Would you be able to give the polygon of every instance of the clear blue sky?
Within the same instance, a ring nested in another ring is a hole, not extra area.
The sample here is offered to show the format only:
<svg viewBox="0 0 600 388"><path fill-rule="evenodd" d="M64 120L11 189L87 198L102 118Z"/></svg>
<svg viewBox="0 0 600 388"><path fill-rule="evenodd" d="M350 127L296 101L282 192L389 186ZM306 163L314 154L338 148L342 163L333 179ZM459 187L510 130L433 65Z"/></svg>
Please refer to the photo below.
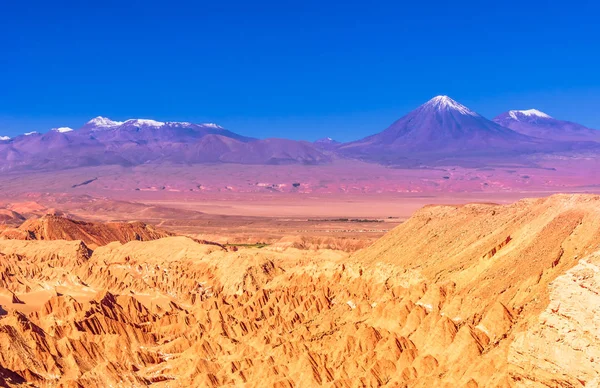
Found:
<svg viewBox="0 0 600 388"><path fill-rule="evenodd" d="M171 121L216 122L236 132L257 137L285 137L311 140L327 136L349 141L384 129L393 121L436 94L447 94L489 118L509 109L538 108L558 118L567 119L600 129L600 7L592 1L409 1L175 1L32 1L2 1L0 7L0 135L13 135L32 130L44 131L57 126L79 127L90 118L101 115L118 120L135 117Z"/></svg>

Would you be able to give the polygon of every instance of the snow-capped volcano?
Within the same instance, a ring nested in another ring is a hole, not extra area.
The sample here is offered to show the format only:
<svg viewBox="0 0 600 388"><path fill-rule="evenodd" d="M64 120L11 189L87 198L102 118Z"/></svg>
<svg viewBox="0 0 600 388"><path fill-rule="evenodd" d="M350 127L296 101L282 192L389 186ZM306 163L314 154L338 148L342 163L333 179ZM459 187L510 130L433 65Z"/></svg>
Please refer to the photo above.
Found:
<svg viewBox="0 0 600 388"><path fill-rule="evenodd" d="M424 164L436 164L437 160L489 158L491 154L506 155L519 153L526 149L535 149L540 141L521 134L487 119L465 106L447 96L437 96L417 108L395 122L384 131L354 142L341 145L338 150L344 154L366 160L370 160L393 164L415 159Z"/></svg>
<svg viewBox="0 0 600 388"><path fill-rule="evenodd" d="M552 117L545 113L535 109L531 109L527 110L511 110L507 113L512 119L516 120L536 118L551 119Z"/></svg>
<svg viewBox="0 0 600 388"><path fill-rule="evenodd" d="M85 126L92 126L98 128L109 128L116 127L123 124L123 122L115 121L112 120L105 117L99 116L92 119L85 124Z"/></svg>
<svg viewBox="0 0 600 388"><path fill-rule="evenodd" d="M511 110L500 115L493 119L494 122L511 129L522 134L538 138L562 141L589 141L600 142L600 131L588 128L582 125L575 123L556 119L545 113L535 109L527 110Z"/></svg>
<svg viewBox="0 0 600 388"><path fill-rule="evenodd" d="M7 141L11 139L9 136L0 136L0 141Z"/></svg>

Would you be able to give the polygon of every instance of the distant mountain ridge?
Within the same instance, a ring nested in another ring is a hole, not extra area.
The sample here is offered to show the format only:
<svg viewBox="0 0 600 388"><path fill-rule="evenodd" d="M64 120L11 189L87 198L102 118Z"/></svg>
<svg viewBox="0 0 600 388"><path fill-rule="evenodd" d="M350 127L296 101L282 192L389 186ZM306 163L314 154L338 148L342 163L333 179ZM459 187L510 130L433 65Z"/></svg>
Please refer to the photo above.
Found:
<svg viewBox="0 0 600 388"><path fill-rule="evenodd" d="M600 142L600 131L588 128L579 124L567 121L556 119L545 113L535 109L527 110L511 110L500 115L494 118L493 121L499 124L522 134L535 137L563 141L591 141Z"/></svg>
<svg viewBox="0 0 600 388"><path fill-rule="evenodd" d="M120 141L137 140L178 141L197 139L209 134L219 135L231 138L245 142L259 139L257 139L240 135L225 129L217 124L211 123L196 124L187 122L162 122L146 119L130 119L122 122L118 122L102 117L96 117L85 124L81 129L82 132L93 134L96 138L103 139L108 139Z"/></svg>
<svg viewBox="0 0 600 388"><path fill-rule="evenodd" d="M282 139L258 139L241 135L213 123L163 122L150 119L134 119L116 121L100 116L93 118L78 129L66 127L55 128L45 133L30 132L13 138L0 137L0 171L35 169L49 170L106 165L132 166L151 163L193 164L222 163L253 164L292 164L315 165L330 163L333 159L348 158L398 167L422 167L444 165L472 167L495 165L529 164L528 156L557 153L600 152L600 132L575 123L558 120L539 110L511 110L490 120L447 96L436 96L399 119L383 131L355 141L341 143L328 137L311 142Z"/></svg>
<svg viewBox="0 0 600 388"><path fill-rule="evenodd" d="M77 130L64 127L43 134L35 132L0 141L0 171L26 169L61 169L105 165L115 165L130 166L148 163L173 163L186 164L209 163L273 164L320 164L330 162L330 157L325 155L310 143L283 139L257 139L240 135L214 124L198 124L183 122L162 122L145 119L132 119L121 122L102 117L96 117Z"/></svg>

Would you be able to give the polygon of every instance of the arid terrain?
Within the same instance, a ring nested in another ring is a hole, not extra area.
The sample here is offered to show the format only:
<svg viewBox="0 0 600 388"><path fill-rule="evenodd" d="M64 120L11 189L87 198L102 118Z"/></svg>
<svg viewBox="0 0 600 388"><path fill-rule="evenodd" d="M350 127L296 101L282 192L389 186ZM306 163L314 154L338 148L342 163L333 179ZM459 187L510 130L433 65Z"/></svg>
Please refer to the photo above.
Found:
<svg viewBox="0 0 600 388"><path fill-rule="evenodd" d="M600 2L320 1L151 1L0 2L0 388L143 388L234 387L255 388L600 388L600 49Z"/></svg>
<svg viewBox="0 0 600 388"><path fill-rule="evenodd" d="M70 219L74 214L93 213L95 201L70 201L71 209L50 208L43 200L5 204L0 242L1 265L0 380L3 386L153 386L162 387L207 386L289 386L512 387L592 387L600 384L600 327L596 318L600 285L600 195L574 194L522 200L508 204L429 205L417 210L406 222L380 222L388 232L363 249L334 246L324 247L301 241L260 244L221 244L140 222L86 222ZM137 205L140 211L158 219L165 208ZM135 205L110 201L111 209L128 209L136 220ZM331 218L308 225L337 224ZM182 205L168 210L188 212Z"/></svg>
<svg viewBox="0 0 600 388"><path fill-rule="evenodd" d="M597 130L553 118L537 110L509 111L491 121L446 96L435 97L380 132L352 142L257 139L239 135L217 125L135 119L116 121L97 116L78 129L64 128L0 139L0 385L52 387L202 387L206 386L339 387L596 387L600 385L600 326L597 321L600 287L600 181L600 144Z"/></svg>

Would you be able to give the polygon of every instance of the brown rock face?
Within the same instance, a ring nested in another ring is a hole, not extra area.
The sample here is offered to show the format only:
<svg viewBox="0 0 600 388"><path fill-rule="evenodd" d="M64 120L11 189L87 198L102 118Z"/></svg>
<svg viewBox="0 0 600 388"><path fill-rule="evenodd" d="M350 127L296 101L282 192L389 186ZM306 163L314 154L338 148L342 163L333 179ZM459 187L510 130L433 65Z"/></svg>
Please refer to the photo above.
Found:
<svg viewBox="0 0 600 388"><path fill-rule="evenodd" d="M4 209L0 208L0 225L18 225L24 221L25 219L22 215L14 211L8 209Z"/></svg>
<svg viewBox="0 0 600 388"><path fill-rule="evenodd" d="M125 223L121 222L97 223L78 221L55 215L46 215L40 218L26 220L17 229L6 229L0 233L0 238L27 240L80 240L91 247L102 246L114 241L124 243L135 240L142 241L147 241L169 236L173 234L155 228L142 222L133 222Z"/></svg>
<svg viewBox="0 0 600 388"><path fill-rule="evenodd" d="M502 387L519 386L584 387L599 385L600 329L597 323L600 263L600 196L555 196L546 199L528 200L508 205L428 206L372 246L351 256L335 251L243 249L233 252L184 237L169 237L151 241L113 242L92 251L82 241L0 240L0 385L18 386L28 382L36 386L214 386L285 387L289 386Z"/></svg>

